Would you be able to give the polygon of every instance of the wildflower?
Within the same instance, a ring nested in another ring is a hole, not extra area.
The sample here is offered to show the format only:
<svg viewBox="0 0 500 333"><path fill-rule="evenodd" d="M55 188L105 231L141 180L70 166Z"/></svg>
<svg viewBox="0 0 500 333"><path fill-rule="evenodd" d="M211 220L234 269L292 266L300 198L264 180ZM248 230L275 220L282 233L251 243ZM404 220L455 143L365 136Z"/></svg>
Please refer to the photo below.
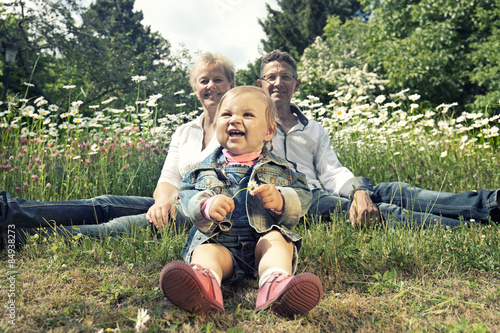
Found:
<svg viewBox="0 0 500 333"><path fill-rule="evenodd" d="M145 325L145 323L149 320L150 316L147 313L147 309L139 309L138 312L136 324L135 326L135 330L138 332L143 332L147 329Z"/></svg>
<svg viewBox="0 0 500 333"><path fill-rule="evenodd" d="M338 117L342 117L345 116L346 112L346 108L341 107L337 109L334 114Z"/></svg>
<svg viewBox="0 0 500 333"><path fill-rule="evenodd" d="M149 97L147 104L147 106L152 107L156 106L156 101L164 95L161 94L157 94Z"/></svg>
<svg viewBox="0 0 500 333"><path fill-rule="evenodd" d="M181 90L180 90L174 93L174 97L175 95L184 94L185 92L185 90L183 89Z"/></svg>
<svg viewBox="0 0 500 333"><path fill-rule="evenodd" d="M42 97L37 97L39 98L35 99L33 103L37 105L38 106L43 105L41 104L45 104L48 102L44 99L43 95Z"/></svg>
<svg viewBox="0 0 500 333"><path fill-rule="evenodd" d="M337 91L337 90L329 94L333 94L336 98L340 97L343 93L342 91Z"/></svg>
<svg viewBox="0 0 500 333"><path fill-rule="evenodd" d="M251 180L250 182L249 180L248 186L248 190L251 191L255 190L258 186L257 182L253 180Z"/></svg>
<svg viewBox="0 0 500 333"><path fill-rule="evenodd" d="M440 157L442 158L446 157L448 153L447 153L446 149L445 151L441 153Z"/></svg>
<svg viewBox="0 0 500 333"><path fill-rule="evenodd" d="M179 103L181 104L176 104L176 107L182 107L186 105L186 103Z"/></svg>
<svg viewBox="0 0 500 333"><path fill-rule="evenodd" d="M375 102L378 104L380 104L384 102L386 98L384 95L380 95L376 97Z"/></svg>
<svg viewBox="0 0 500 333"><path fill-rule="evenodd" d="M104 104L108 104L117 99L117 97L111 97L106 100L100 103Z"/></svg>
<svg viewBox="0 0 500 333"><path fill-rule="evenodd" d="M34 87L35 85L31 83L25 82L23 82L24 85L30 87Z"/></svg>
<svg viewBox="0 0 500 333"><path fill-rule="evenodd" d="M79 111L78 107L74 106L72 106L70 110L69 115L75 116L76 115L80 112Z"/></svg>
<svg viewBox="0 0 500 333"><path fill-rule="evenodd" d="M146 80L147 78L146 76L142 76L136 75L137 76L132 76L132 80L133 82L137 82L138 83Z"/></svg>
<svg viewBox="0 0 500 333"><path fill-rule="evenodd" d="M46 188L51 188L52 187L51 183L47 183Z"/></svg>
<svg viewBox="0 0 500 333"><path fill-rule="evenodd" d="M342 103L346 103L348 100L345 96L343 97L339 97L338 100Z"/></svg>
<svg viewBox="0 0 500 333"><path fill-rule="evenodd" d="M421 96L417 94L413 94L407 97L412 101L415 101L419 99L420 99Z"/></svg>
<svg viewBox="0 0 500 333"><path fill-rule="evenodd" d="M67 90L72 89L76 88L76 85L66 85L62 87L65 89L69 89Z"/></svg>
<svg viewBox="0 0 500 333"><path fill-rule="evenodd" d="M397 93L396 95L400 97L404 97L405 93L409 91L410 89L408 88L406 89L405 89Z"/></svg>
<svg viewBox="0 0 500 333"><path fill-rule="evenodd" d="M89 107L89 109L97 109L101 106L97 105L92 105L87 107Z"/></svg>
<svg viewBox="0 0 500 333"><path fill-rule="evenodd" d="M34 106L30 105L29 105L23 108L23 115L30 116L34 114L35 108Z"/></svg>

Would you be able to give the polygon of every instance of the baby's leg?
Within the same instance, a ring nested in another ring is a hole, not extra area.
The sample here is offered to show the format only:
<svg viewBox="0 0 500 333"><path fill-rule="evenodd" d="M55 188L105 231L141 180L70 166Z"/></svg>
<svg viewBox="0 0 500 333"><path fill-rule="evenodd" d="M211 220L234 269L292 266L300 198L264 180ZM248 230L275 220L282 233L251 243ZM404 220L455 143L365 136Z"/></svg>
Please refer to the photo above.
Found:
<svg viewBox="0 0 500 333"><path fill-rule="evenodd" d="M318 277L310 273L304 273L292 276L292 264L294 247L292 242L287 240L280 231L273 230L260 238L257 244L255 252L259 270L259 290L257 298L255 311L257 312L268 309L278 314L291 316L306 313L316 306L320 301L322 294L322 284Z"/></svg>
<svg viewBox="0 0 500 333"><path fill-rule="evenodd" d="M164 296L168 299L175 305L191 313L200 314L205 314L215 312L224 312L223 298L220 286L221 279L229 278L233 273L233 265L232 258L229 251L225 247L215 244L203 244L196 247L193 253L190 265L180 261L170 262L165 266L160 274L160 286Z"/></svg>
<svg viewBox="0 0 500 333"><path fill-rule="evenodd" d="M191 264L197 264L202 266L203 268L212 270L218 277L219 282L222 280L229 278L233 275L233 270L234 270L232 257L229 251L224 247L220 245L216 244L209 243L205 243L200 245L195 248L192 255Z"/></svg>
<svg viewBox="0 0 500 333"><path fill-rule="evenodd" d="M293 244L293 243L285 239L281 232L276 230L272 230L261 237L257 243L255 251L256 261L258 265L259 273L261 277L263 273L270 268L280 268L288 274L292 274Z"/></svg>

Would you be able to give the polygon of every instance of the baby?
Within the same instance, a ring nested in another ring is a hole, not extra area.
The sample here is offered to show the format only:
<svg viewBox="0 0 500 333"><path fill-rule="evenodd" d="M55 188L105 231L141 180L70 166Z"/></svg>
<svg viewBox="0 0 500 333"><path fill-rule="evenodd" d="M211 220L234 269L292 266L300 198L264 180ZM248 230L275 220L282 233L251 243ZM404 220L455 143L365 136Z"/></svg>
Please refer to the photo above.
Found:
<svg viewBox="0 0 500 333"><path fill-rule="evenodd" d="M300 218L306 214L311 200L311 195L304 176L291 170L287 161L279 157L267 149L266 144L273 138L276 128L274 103L263 91L256 87L243 86L229 90L221 100L216 115L216 136L221 146L186 175L179 188L182 207L194 225L182 252L183 257L187 263L176 261L166 264L160 275L160 287L165 296L175 305L189 312L199 314L224 311L223 300L220 287L221 281L234 282L246 277L259 277L259 288L255 311L270 310L277 314L290 316L308 312L318 304L322 295L322 284L316 275L309 273L294 275L302 238L293 230Z"/></svg>

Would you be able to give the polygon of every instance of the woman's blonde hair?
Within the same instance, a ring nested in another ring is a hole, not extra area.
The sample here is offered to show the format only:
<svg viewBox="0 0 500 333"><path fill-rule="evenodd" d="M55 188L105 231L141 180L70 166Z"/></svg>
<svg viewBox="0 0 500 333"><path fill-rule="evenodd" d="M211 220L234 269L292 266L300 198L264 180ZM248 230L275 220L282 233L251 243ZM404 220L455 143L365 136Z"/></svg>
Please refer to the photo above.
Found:
<svg viewBox="0 0 500 333"><path fill-rule="evenodd" d="M221 67L224 71L229 82L233 84L235 77L235 67L232 61L229 58L219 53L204 52L196 60L190 72L190 83L192 88L194 89L198 75L200 69L210 64L214 64Z"/></svg>

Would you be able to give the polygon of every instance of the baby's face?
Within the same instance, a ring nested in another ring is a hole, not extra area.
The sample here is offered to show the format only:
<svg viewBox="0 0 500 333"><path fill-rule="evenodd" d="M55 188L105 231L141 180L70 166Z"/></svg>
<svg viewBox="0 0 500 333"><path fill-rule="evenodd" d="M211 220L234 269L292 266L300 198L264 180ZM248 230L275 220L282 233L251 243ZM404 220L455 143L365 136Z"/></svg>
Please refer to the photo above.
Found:
<svg viewBox="0 0 500 333"><path fill-rule="evenodd" d="M267 122L265 114L265 104L256 98L250 93L246 93L224 99L219 111L216 124L216 137L221 145L232 153L238 155L259 152L263 147L265 141L270 141L274 135L274 131Z"/></svg>

